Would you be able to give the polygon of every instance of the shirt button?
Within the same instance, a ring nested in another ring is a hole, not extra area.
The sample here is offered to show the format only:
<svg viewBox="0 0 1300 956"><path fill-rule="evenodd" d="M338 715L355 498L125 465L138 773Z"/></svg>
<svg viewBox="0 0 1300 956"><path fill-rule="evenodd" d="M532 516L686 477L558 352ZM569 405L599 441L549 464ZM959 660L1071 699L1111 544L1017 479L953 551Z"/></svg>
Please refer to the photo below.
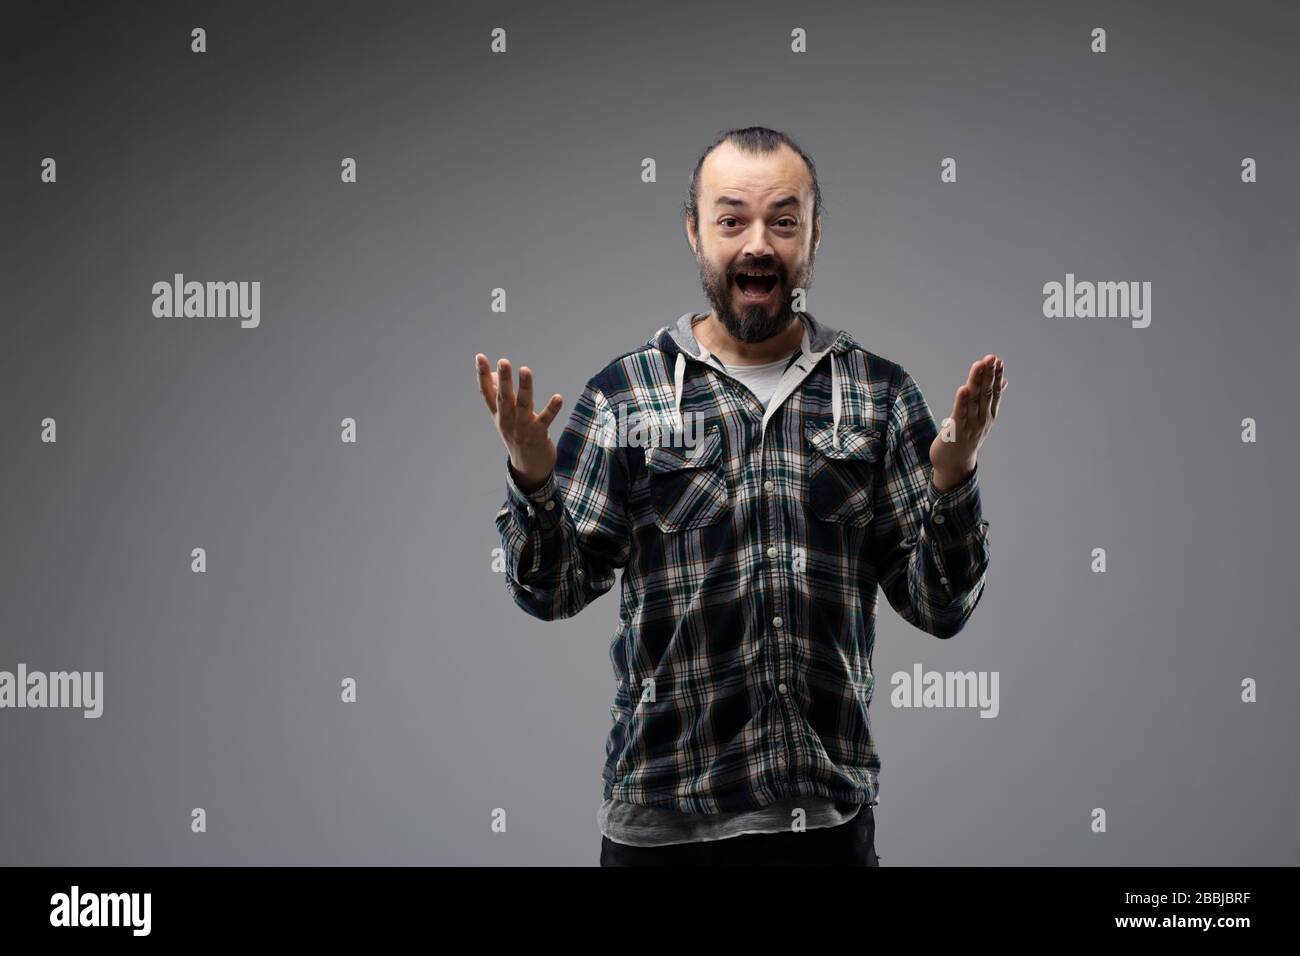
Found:
<svg viewBox="0 0 1300 956"><path fill-rule="evenodd" d="M779 628L783 625L783 621L781 617L778 616L773 618L773 626Z"/></svg>
<svg viewBox="0 0 1300 956"><path fill-rule="evenodd" d="M550 511L554 509L555 505L555 500L548 500L545 506L546 510Z"/></svg>
<svg viewBox="0 0 1300 956"><path fill-rule="evenodd" d="M783 694L787 693L788 691L787 685L784 683L779 683L778 688L779 692Z"/></svg>
<svg viewBox="0 0 1300 956"><path fill-rule="evenodd" d="M534 515L535 513L533 506L529 505L527 507L527 514L530 516Z"/></svg>
<svg viewBox="0 0 1300 956"><path fill-rule="evenodd" d="M947 585L949 582L947 578L945 577L940 577L940 581L943 585Z"/></svg>
<svg viewBox="0 0 1300 956"><path fill-rule="evenodd" d="M777 549L774 547L769 547L767 550L767 556L770 558L775 558L777 555Z"/></svg>
<svg viewBox="0 0 1300 956"><path fill-rule="evenodd" d="M774 490L775 486L774 482L771 480L766 480L764 483L764 490L770 492Z"/></svg>
<svg viewBox="0 0 1300 956"><path fill-rule="evenodd" d="M938 513L933 513L932 519L935 524L941 524L944 522L944 518L942 514Z"/></svg>

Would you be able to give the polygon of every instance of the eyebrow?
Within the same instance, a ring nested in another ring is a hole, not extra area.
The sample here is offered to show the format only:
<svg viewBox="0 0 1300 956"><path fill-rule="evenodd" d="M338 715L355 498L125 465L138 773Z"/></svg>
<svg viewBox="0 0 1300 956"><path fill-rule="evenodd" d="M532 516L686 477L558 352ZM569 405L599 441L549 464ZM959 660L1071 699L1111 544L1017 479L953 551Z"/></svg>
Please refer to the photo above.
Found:
<svg viewBox="0 0 1300 956"><path fill-rule="evenodd" d="M793 194L772 202L769 206L770 211L790 206L799 206L799 197ZM735 197L727 196L721 196L715 202L715 206L725 206L744 207L746 204L744 200Z"/></svg>

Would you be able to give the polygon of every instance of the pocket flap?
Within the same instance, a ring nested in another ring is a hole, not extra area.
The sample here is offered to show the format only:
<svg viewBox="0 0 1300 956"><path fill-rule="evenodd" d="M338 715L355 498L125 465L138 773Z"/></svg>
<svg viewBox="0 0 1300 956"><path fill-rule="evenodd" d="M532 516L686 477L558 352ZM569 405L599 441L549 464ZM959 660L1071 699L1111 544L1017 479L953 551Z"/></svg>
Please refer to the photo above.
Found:
<svg viewBox="0 0 1300 956"><path fill-rule="evenodd" d="M835 428L834 424L822 424L807 421L804 432L810 444L826 457L836 459L851 459L877 462L883 453L884 444L879 430L867 426L840 424L838 428L838 448L834 447Z"/></svg>
<svg viewBox="0 0 1300 956"><path fill-rule="evenodd" d="M650 445L645 447L646 468L651 472L662 473L714 465L720 460L722 449L722 436L715 425L707 432L702 440L693 447L681 445Z"/></svg>

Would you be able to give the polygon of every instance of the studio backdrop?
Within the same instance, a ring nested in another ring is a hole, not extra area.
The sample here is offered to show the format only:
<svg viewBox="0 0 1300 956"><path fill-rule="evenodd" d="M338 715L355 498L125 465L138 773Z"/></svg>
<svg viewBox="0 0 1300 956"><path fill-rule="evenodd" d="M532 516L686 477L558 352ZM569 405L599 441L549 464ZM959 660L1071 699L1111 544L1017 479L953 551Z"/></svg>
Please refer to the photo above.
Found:
<svg viewBox="0 0 1300 956"><path fill-rule="evenodd" d="M992 561L978 613L949 641L922 634L880 601L871 720L881 759L876 845L884 864L1297 864L1297 673L1294 365L1300 352L1297 5L1286 3L755 3L26 3L5 5L0 162L0 448L0 864L595 864L618 590L565 621L532 619L509 600L494 517L505 499L505 449L476 388L474 353L532 368L540 395L563 394L556 439L589 377L688 311L708 311L679 213L694 159L721 130L759 124L789 133L815 159L827 210L807 311L909 371L941 420L973 360L997 352L1014 382L978 463ZM976 692L956 701L945 675L969 675Z"/></svg>

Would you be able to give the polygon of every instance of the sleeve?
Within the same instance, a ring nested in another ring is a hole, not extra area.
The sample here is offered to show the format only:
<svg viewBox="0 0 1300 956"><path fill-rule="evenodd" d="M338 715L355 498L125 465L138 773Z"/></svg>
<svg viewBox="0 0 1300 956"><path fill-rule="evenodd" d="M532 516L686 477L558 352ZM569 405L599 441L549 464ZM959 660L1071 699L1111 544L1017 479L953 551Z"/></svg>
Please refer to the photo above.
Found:
<svg viewBox="0 0 1300 956"><path fill-rule="evenodd" d="M990 553L987 537L988 521L983 520L976 468L960 485L941 493L934 486L928 449L938 433L934 418L915 381L904 370L901 385L890 411L881 475L874 491L874 526L872 544L878 581L892 607L910 624L938 638L950 638L962 629L983 594Z"/></svg>
<svg viewBox="0 0 1300 956"><path fill-rule="evenodd" d="M557 466L541 487L527 494L517 486L507 455L506 472L506 501L495 517L506 555L505 584L516 604L535 618L551 620L573 616L615 584L615 569L625 566L630 552L630 534L626 511L628 481L626 458L613 440L613 417L605 396L593 382L588 382L557 444Z"/></svg>

